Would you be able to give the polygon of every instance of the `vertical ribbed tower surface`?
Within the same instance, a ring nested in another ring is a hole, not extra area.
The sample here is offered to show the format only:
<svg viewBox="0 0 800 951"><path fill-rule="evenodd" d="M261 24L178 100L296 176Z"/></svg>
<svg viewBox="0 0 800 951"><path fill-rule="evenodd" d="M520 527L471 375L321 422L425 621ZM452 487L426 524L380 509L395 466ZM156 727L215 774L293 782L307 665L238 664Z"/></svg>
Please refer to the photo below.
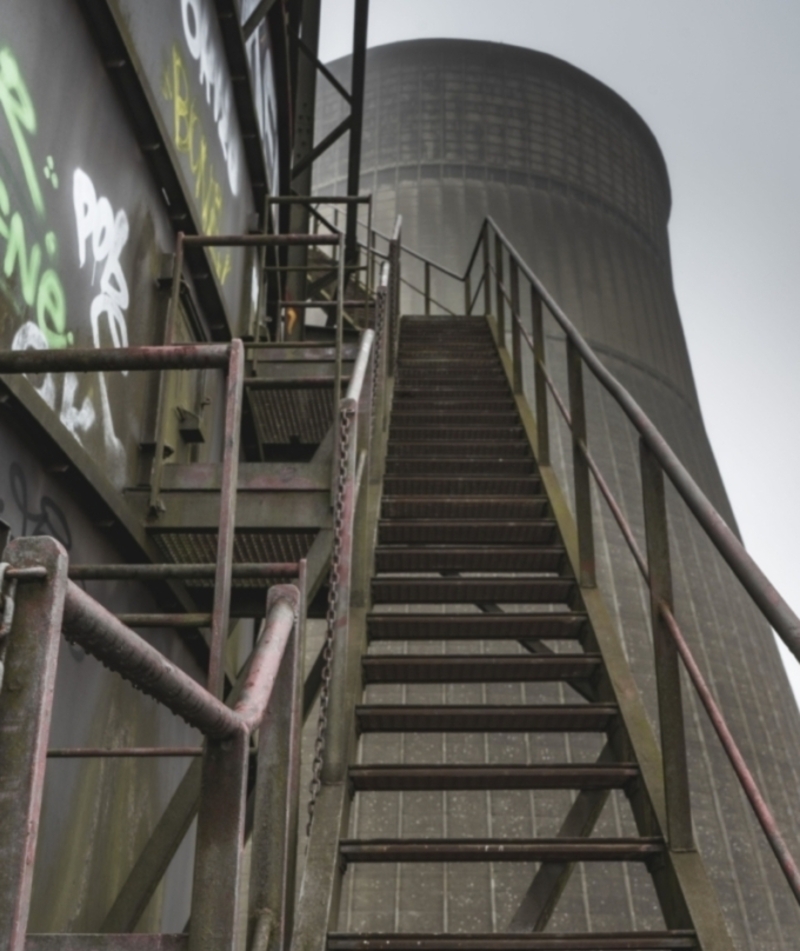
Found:
<svg viewBox="0 0 800 951"><path fill-rule="evenodd" d="M577 68L548 55L506 45L458 40L420 40L382 46L368 51L361 189L374 195L378 228L388 233L397 213L403 216L403 243L458 271L463 270L485 215L490 213L607 364L646 410L729 523L736 526L703 424L672 283L667 228L671 199L665 162L655 138L639 115L613 91ZM670 499L673 567L678 617L735 735L795 854L800 842L800 717L769 629L674 493ZM696 836L739 948L763 951L797 948L800 914L690 686L685 691ZM647 599L633 563L608 512L596 501L600 583L654 724L656 719ZM637 438L617 408L588 380L591 448L639 537L643 538ZM625 875L610 895L589 868L572 880L553 926L633 928L642 923L635 887ZM316 166L315 192L343 194L346 175L346 140ZM318 140L346 115L346 107L332 87L322 80L318 96ZM499 880L495 875L485 923L489 930L504 930L503 911L522 896L496 894ZM568 493L570 452L564 429L554 427L553 463ZM552 321L548 329L548 358L565 394L564 345ZM348 929L369 928L370 922L350 900ZM597 831L614 836L622 823L616 806ZM433 289L459 311L461 298L440 283ZM347 85L349 58L329 67ZM397 884L397 921L404 922L402 888ZM422 310L418 299L407 298L406 309ZM486 810L501 809L489 799Z"/></svg>

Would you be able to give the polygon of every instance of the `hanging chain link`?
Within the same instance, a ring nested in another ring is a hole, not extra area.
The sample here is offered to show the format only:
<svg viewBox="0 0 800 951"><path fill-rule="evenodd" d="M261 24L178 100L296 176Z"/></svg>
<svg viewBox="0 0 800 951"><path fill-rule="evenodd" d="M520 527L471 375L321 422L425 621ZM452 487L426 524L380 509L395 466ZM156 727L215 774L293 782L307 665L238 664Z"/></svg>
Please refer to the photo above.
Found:
<svg viewBox="0 0 800 951"><path fill-rule="evenodd" d="M375 336L372 354L372 379L371 402L371 417L372 437L375 438L377 416L376 412L377 402L377 396L382 366L382 362L386 300L386 294L384 288L378 288L375 297Z"/></svg>
<svg viewBox="0 0 800 951"><path fill-rule="evenodd" d="M0 562L0 689L2 689L5 669L5 660L8 638L13 621L17 580L6 578L6 573L10 565L6 562Z"/></svg>
<svg viewBox="0 0 800 951"><path fill-rule="evenodd" d="M334 507L334 533L332 559L329 579L328 602L326 618L326 632L322 655L323 661L321 680L319 715L315 743L306 834L310 834L316 801L321 785L321 776L327 729L327 714L330 697L330 683L340 577L340 565L343 536L345 491L347 478L355 408L349 405L341 409L340 415L337 474Z"/></svg>

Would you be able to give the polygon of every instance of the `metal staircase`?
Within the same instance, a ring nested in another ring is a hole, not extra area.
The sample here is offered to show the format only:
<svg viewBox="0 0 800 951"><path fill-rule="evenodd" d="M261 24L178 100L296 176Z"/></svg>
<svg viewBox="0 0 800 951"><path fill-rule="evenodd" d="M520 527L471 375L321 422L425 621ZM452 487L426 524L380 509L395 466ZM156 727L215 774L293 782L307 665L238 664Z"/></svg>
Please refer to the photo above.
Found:
<svg viewBox="0 0 800 951"><path fill-rule="evenodd" d="M664 481L668 477L780 636L800 655L800 623L754 565L646 416L601 362L488 218L463 277L410 254L423 267L425 316L399 316L402 270L399 222L384 254L369 228L364 246L374 300L356 302L373 327L344 340L343 236L246 236L217 242L338 244L335 342L175 344L114 350L0 353L1 373L215 369L226 373L219 460L165 464L169 382L161 384L151 481L129 488L121 501L99 494L128 533L136 564L72 566L53 539L13 539L0 570L0 658L6 663L0 705L0 938L14 951L433 951L439 949L542 951L729 951L734 947L692 831L679 670L682 662L794 893L800 900L800 876L673 615ZM27 917L47 755L194 758L96 932L82 935L27 934ZM203 747L46 750L61 632L204 734ZM591 479L617 522L650 594L660 732L660 748L595 574ZM645 556L588 447L584 368L616 399L640 436ZM198 821L190 919L184 934L137 935L134 929L196 816ZM113 616L79 587L98 577L145 582L164 606L162 613ZM171 664L132 629L161 626L181 631L208 674L205 686ZM637 928L583 927L575 882L611 908L625 889L637 911ZM301 728L319 695L308 840L298 831ZM549 413L555 404L571 432L574 501L570 503L549 461ZM327 579L326 641L301 682L305 616ZM546 362L543 316L546 309L565 336L569 400L562 399ZM259 621L249 658L237 670L226 664L225 645L237 617ZM452 314L432 297L433 273L455 283L467 315ZM180 254L171 285L174 307L180 295ZM520 274L529 283L530 309L520 305ZM535 413L528 406L523 367L527 359ZM306 850L302 879L294 889L298 850ZM380 280L372 281L372 261L383 261ZM483 288L484 314L472 315ZM249 899L238 892L249 874Z"/></svg>
<svg viewBox="0 0 800 951"><path fill-rule="evenodd" d="M339 846L343 866L370 863L516 863L528 875L531 862L541 863L511 921L482 934L423 932L426 923L443 921L435 899L422 903L415 932L330 934L327 947L333 951L386 948L671 949L699 947L687 913L675 910L674 893L662 897L669 929L632 933L542 934L577 863L642 863L649 869L664 865L666 845L656 825L642 814L638 834L621 837L589 836L611 790L633 793L642 783L563 541L485 318L407 318L403 321L372 586L372 609L367 621L370 650L361 661L365 698L354 710L364 754L348 773L354 795L406 793L402 826L429 832L424 836L343 838ZM556 836L483 836L487 818L470 801L476 793L575 789L580 794L566 813ZM608 738L599 755L564 763L546 761L556 744L536 745L540 735L561 733ZM444 819L465 830L457 809L471 814L476 831L442 837L431 833ZM380 827L380 797L361 807L360 827ZM570 698L554 703L557 691L536 689L545 684L568 684ZM486 922L485 897L476 889L472 917ZM422 817L412 794L421 792L433 815ZM378 744L368 742L375 733L391 735ZM405 921L414 917L411 909L396 910ZM435 803L433 792L449 797L450 802Z"/></svg>

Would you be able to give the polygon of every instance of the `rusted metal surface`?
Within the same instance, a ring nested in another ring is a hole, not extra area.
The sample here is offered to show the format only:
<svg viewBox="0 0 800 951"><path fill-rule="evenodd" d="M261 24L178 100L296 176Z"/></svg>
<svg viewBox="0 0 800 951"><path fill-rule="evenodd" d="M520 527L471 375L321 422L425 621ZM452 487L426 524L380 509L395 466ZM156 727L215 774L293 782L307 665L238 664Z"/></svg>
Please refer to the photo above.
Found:
<svg viewBox="0 0 800 951"><path fill-rule="evenodd" d="M284 951L292 932L295 889L296 853L300 783L300 757L303 711L304 615L305 567L303 563L296 598L297 627L284 652L279 676L271 693L268 707L259 732L259 744L255 785L248 913L254 948L260 951ZM272 588L269 595L270 603L281 597L281 589Z"/></svg>
<svg viewBox="0 0 800 951"><path fill-rule="evenodd" d="M588 654L537 656L523 657L505 654L483 654L479 656L438 656L405 654L400 656L366 656L362 658L362 675L364 684L389 683L402 683L537 682L589 678L597 672L601 663L599 655Z"/></svg>
<svg viewBox="0 0 800 951"><path fill-rule="evenodd" d="M181 344L166 346L121 347L114 349L73 348L65 350L32 350L0 351L0 373L11 374L150 370L214 368L224 368L228 363L230 348L227 344Z"/></svg>
<svg viewBox="0 0 800 951"><path fill-rule="evenodd" d="M117 748L70 748L48 749L47 758L60 759L99 758L109 757L114 758L139 758L162 757L175 758L202 756L203 751L201 747L185 747L139 747Z"/></svg>
<svg viewBox="0 0 800 951"><path fill-rule="evenodd" d="M79 645L145 693L149 694L206 735L220 739L234 735L242 730L242 722L236 714L209 693L187 674L170 662L157 650L121 623L106 609L88 595L73 582L68 582L64 610L64 632L67 639Z"/></svg>
<svg viewBox="0 0 800 951"><path fill-rule="evenodd" d="M5 672L0 698L0 847L0 945L10 951L24 951L44 783L45 767L65 598L67 558L64 548L52 538L15 539L7 546L4 556L13 569L45 566L48 580L29 581L18 585L14 614L5 655Z"/></svg>
<svg viewBox="0 0 800 951"><path fill-rule="evenodd" d="M300 597L298 589L292 585L279 585L270 589L268 596L268 606L265 628L253 653L242 689L241 696L234 708L249 734L258 727L263 718L280 669L286 647L297 620Z"/></svg>
<svg viewBox="0 0 800 951"><path fill-rule="evenodd" d="M217 569L216 564L108 564L88 565L72 564L69 568L69 576L71 580L149 580L167 578L187 580L213 578ZM284 563L234 563L231 568L232 577L243 579L263 579L296 577L299 567L298 562Z"/></svg>

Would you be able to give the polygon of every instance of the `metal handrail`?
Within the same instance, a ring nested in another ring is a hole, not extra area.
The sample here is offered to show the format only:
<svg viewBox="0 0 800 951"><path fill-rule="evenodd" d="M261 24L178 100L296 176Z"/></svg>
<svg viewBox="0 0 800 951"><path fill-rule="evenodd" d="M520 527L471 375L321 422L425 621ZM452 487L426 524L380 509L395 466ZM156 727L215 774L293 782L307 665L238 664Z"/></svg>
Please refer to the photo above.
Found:
<svg viewBox="0 0 800 951"><path fill-rule="evenodd" d="M509 304L511 319L514 390L522 394L520 351L522 338L532 352L537 381L537 409L544 415L536 424L547 430L546 391L550 391L573 436L573 460L576 482L576 513L581 583L589 587L595 586L591 506L588 481L590 473L611 512L651 594L654 639L665 631L672 654L680 657L792 891L800 904L800 872L699 668L672 612L669 562L658 549L668 545L663 486L664 472L766 619L796 658L800 660L800 620L767 578L631 394L603 364L534 272L528 267L491 217L485 219L461 281L467 288L468 314L479 294L469 294L469 278L480 249L484 248L483 273L477 289L484 283L489 310L489 276L493 275L498 301L498 348L506 349L503 305ZM581 369L583 363L617 403L640 434L648 559L641 553L630 525L588 449ZM671 848L693 848L684 735L677 668L668 669L671 661L656 657L661 719L668 829ZM580 417L572 415L545 366L541 315L543 302L566 335L571 404ZM539 347L523 325L520 317L519 274L530 284L532 307L538 308L538 324L534 316L534 338L538 333ZM504 283L502 251L509 256L510 288ZM490 232L495 236L495 264L491 263ZM664 696L673 709L664 709Z"/></svg>
<svg viewBox="0 0 800 951"><path fill-rule="evenodd" d="M487 221L508 251L513 255L520 270L535 288L555 319L578 350L584 363L622 409L653 452L669 479L770 624L796 658L800 661L800 620L747 551L680 460L661 433L629 392L604 365L591 347L572 323L540 280L522 260L490 216Z"/></svg>

